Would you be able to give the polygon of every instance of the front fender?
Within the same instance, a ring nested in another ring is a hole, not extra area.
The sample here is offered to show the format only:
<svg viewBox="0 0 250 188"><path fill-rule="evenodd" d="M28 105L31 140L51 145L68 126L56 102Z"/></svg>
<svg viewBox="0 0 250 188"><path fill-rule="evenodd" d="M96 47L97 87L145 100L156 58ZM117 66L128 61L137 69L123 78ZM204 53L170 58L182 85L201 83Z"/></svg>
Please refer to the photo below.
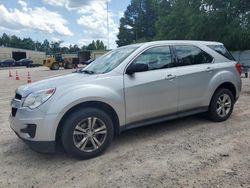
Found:
<svg viewBox="0 0 250 188"><path fill-rule="evenodd" d="M56 114L57 119L51 124L52 128L51 131L51 135L55 136L56 134L57 127L61 119L68 110L77 105L85 102L94 101L106 103L114 109L118 116L119 121L120 125L125 125L125 107L123 94L123 90L122 85L119 90L115 91L108 87L99 85L94 85L88 84L90 85L79 85L68 88L69 89L62 88L56 92L54 96L49 100L51 102L46 105L42 106L41 110L48 114Z"/></svg>

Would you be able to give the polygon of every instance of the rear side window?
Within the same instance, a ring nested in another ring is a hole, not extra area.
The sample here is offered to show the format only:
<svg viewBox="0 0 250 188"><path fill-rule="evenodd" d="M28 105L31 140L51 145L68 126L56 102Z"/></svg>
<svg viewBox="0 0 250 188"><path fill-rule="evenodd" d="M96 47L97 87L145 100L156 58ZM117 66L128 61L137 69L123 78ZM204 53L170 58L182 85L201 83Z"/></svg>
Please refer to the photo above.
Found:
<svg viewBox="0 0 250 188"><path fill-rule="evenodd" d="M183 66L201 64L210 63L213 61L213 57L208 54L200 49L200 48L194 46L184 45L176 45L175 48L176 53L178 60L178 66Z"/></svg>
<svg viewBox="0 0 250 188"><path fill-rule="evenodd" d="M230 60L235 61L235 59L229 51L222 45L208 45L208 47L210 47L212 49L225 57Z"/></svg>

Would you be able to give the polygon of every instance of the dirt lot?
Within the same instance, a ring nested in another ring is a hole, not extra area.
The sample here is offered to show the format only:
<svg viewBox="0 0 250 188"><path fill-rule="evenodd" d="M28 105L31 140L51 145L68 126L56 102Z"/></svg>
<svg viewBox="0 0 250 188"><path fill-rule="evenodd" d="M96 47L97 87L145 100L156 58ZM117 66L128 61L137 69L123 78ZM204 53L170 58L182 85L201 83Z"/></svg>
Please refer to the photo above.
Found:
<svg viewBox="0 0 250 188"><path fill-rule="evenodd" d="M27 69L18 69L21 79L20 81L8 78L8 70L0 70L0 105L1 109L0 114L1 135L0 140L0 187L116 187L230 187L234 188L239 187L250 187L250 79L243 78L243 91L241 96L235 107L233 115L227 122L219 123L214 123L209 121L201 115L189 117L182 119L149 126L132 130L122 133L120 137L116 138L111 146L105 154L94 159L82 161L77 160L67 157L63 152L47 155L43 154L39 154L30 150L9 128L8 117L10 110L9 103L14 94L15 88L20 85L26 83ZM30 69L32 81L38 80L58 74L63 74L69 72L64 70L56 71L50 71L45 68L42 67Z"/></svg>

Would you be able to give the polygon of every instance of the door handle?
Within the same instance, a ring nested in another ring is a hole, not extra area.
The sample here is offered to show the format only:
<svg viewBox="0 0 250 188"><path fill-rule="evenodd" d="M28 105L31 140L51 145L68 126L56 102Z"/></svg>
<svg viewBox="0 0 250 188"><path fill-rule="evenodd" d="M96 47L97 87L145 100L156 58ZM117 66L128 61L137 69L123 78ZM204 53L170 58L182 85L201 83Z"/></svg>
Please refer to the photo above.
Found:
<svg viewBox="0 0 250 188"><path fill-rule="evenodd" d="M212 72L214 69L211 67L207 67L205 71L208 72Z"/></svg>
<svg viewBox="0 0 250 188"><path fill-rule="evenodd" d="M170 74L168 76L167 74L166 80L172 80L176 78L178 76Z"/></svg>

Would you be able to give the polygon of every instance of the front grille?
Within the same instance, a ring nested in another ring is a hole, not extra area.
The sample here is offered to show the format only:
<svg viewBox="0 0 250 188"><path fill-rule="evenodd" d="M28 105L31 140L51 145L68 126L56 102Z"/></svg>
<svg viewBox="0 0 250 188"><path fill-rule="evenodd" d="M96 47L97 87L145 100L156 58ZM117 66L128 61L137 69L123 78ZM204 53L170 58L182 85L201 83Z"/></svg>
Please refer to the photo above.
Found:
<svg viewBox="0 0 250 188"><path fill-rule="evenodd" d="M17 108L12 108L11 113L13 117L15 117L17 112Z"/></svg>
<svg viewBox="0 0 250 188"><path fill-rule="evenodd" d="M20 94L16 93L15 95L15 99L20 100L22 99L22 96Z"/></svg>

